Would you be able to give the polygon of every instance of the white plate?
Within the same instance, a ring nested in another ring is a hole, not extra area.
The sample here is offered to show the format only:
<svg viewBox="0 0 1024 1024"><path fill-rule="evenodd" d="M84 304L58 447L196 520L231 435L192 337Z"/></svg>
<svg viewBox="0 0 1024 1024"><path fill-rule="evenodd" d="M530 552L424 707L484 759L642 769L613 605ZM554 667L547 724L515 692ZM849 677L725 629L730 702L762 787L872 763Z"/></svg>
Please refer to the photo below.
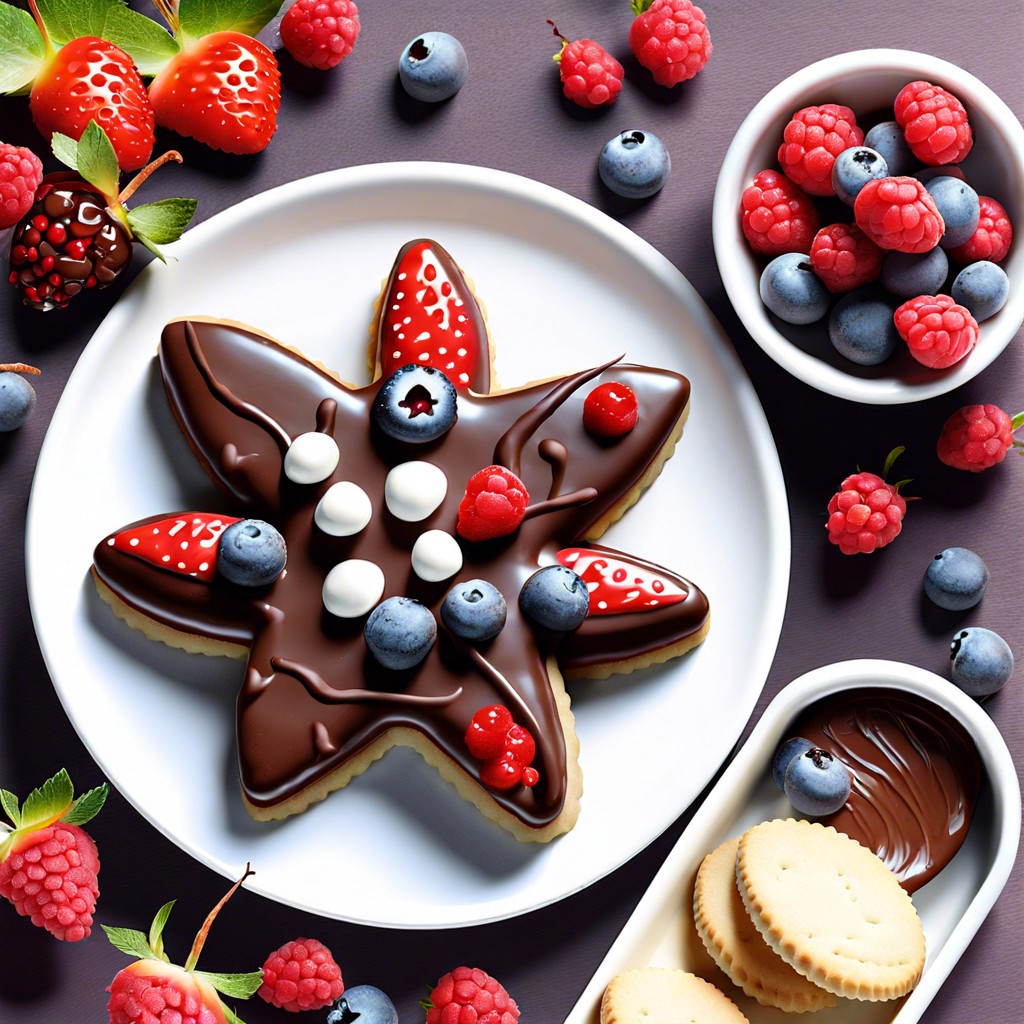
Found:
<svg viewBox="0 0 1024 1024"><path fill-rule="evenodd" d="M981 925L1005 885L1016 856L1021 828L1021 793L1012 758L999 731L981 707L947 680L915 666L883 660L854 660L825 666L803 675L780 691L687 827L564 1024L597 1024L600 998L609 981L622 970L648 964L683 968L707 976L734 998L752 1024L779 1024L792 1016L759 1005L728 984L706 954L692 924L691 904L695 875L703 856L727 839L764 820L792 815L792 807L771 781L771 760L780 743L790 735L790 725L806 707L823 697L858 688L892 688L935 703L959 720L976 743L983 767L981 794L964 844L947 866L912 897L925 930L927 957L921 982L907 998L875 1004L840 999L840 1006L798 1016L802 1024L909 1024L919 1019Z"/></svg>
<svg viewBox="0 0 1024 1024"><path fill-rule="evenodd" d="M101 325L68 383L41 453L28 516L27 560L31 604L43 653L66 711L108 778L155 826L204 863L231 878L248 859L258 871L248 887L286 903L336 918L389 926L446 927L495 920L536 908L583 888L621 864L660 834L699 793L740 734L767 675L781 627L790 571L787 505L777 453L755 394L722 332L692 288L665 258L631 232L578 200L518 176L457 165L408 163L352 168L298 181L249 200L188 232L173 252L180 262L147 268ZM365 348L372 303L401 243L421 235L435 237L464 265L488 311L500 379L506 387L592 365L628 350L629 360L680 369L693 380L692 414L676 454L648 494L606 535L609 543L675 568L703 585L714 609L710 637L694 654L656 671L570 686L581 744L585 791L579 824L571 834L545 846L518 843L484 820L411 751L395 750L341 792L294 819L272 825L251 822L240 803L235 765L234 704L243 664L175 652L126 629L97 598L87 574L94 544L110 531L146 515L189 507L217 510L223 502L192 458L169 412L152 359L161 328L172 317L200 313L249 322L335 368L346 380L365 382Z"/></svg>

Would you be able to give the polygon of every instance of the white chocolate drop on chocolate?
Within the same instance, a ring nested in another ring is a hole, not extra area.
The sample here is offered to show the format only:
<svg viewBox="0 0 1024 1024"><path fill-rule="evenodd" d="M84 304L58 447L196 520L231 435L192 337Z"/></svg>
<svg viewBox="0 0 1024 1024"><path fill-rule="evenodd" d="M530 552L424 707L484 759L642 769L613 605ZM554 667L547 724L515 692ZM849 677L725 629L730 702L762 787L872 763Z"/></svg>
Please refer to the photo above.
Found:
<svg viewBox="0 0 1024 1024"><path fill-rule="evenodd" d="M441 530L429 530L420 535L412 548L411 559L413 569L420 578L428 582L439 582L453 576L462 568L463 560L462 551L456 539L450 534Z"/></svg>
<svg viewBox="0 0 1024 1024"><path fill-rule="evenodd" d="M385 484L385 498L388 509L398 519L408 522L419 522L431 515L442 504L447 492L447 480L443 471L434 464L422 461L413 461L398 465L389 472Z"/></svg>
<svg viewBox="0 0 1024 1024"><path fill-rule="evenodd" d="M375 562L359 559L350 559L338 564L328 573L323 586L323 602L328 611L341 618L356 618L368 613L379 601L384 591L385 579L383 572Z"/></svg>
<svg viewBox="0 0 1024 1024"><path fill-rule="evenodd" d="M322 531L333 536L352 536L363 530L369 522L372 515L371 501L365 491L354 482L344 481L332 485L320 499L314 514L315 523Z"/></svg>
<svg viewBox="0 0 1024 1024"><path fill-rule="evenodd" d="M336 443L330 435L318 432L307 432L293 439L284 457L284 471L289 480L298 484L311 484L318 483L328 478L334 471L340 461L340 452Z"/></svg>

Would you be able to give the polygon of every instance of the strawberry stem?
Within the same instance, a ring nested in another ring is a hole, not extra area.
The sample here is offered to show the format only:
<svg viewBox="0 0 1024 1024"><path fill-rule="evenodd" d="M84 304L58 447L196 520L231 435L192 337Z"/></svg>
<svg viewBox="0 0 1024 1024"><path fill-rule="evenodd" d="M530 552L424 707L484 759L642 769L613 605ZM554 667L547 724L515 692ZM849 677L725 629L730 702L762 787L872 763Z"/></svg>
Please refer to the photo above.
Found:
<svg viewBox="0 0 1024 1024"><path fill-rule="evenodd" d="M189 956L184 966L184 970L192 971L195 967L213 922L221 909L247 878L255 873L247 862L244 874L239 878L225 895L210 912L196 936Z"/></svg>
<svg viewBox="0 0 1024 1024"><path fill-rule="evenodd" d="M154 4L171 29L173 34L177 37L180 25L176 0L153 0Z"/></svg>
<svg viewBox="0 0 1024 1024"><path fill-rule="evenodd" d="M183 159L179 151L171 150L150 163L139 172L118 195L115 201L116 205L121 205L129 199L154 171L170 161L182 163Z"/></svg>
<svg viewBox="0 0 1024 1024"><path fill-rule="evenodd" d="M46 50L46 59L51 58L56 52L50 39L47 29L38 9L36 0L28 0L28 5L31 13L42 36Z"/></svg>
<svg viewBox="0 0 1024 1024"><path fill-rule="evenodd" d="M37 368L21 362L11 363L0 364L0 372L11 372L34 375L40 375L42 371Z"/></svg>

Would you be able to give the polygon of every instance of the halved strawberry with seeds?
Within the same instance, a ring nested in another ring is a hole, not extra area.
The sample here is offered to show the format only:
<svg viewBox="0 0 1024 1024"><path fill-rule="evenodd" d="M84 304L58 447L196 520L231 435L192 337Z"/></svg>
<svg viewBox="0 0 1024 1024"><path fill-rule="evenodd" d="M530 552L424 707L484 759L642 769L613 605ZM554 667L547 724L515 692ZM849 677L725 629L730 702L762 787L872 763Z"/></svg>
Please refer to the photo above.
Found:
<svg viewBox="0 0 1024 1024"><path fill-rule="evenodd" d="M430 239L417 239L405 244L399 252L384 289L370 351L371 371L375 378L388 376L402 366L412 363L429 366L444 373L458 390L472 389L480 394L491 391L489 345L484 319L470 287L457 264L445 249Z"/></svg>
<svg viewBox="0 0 1024 1024"><path fill-rule="evenodd" d="M208 582L216 578L217 548L222 534L227 527L239 521L238 517L224 516L211 513L188 512L151 521L125 530L108 539L108 545L120 551L145 560L158 567Z"/></svg>

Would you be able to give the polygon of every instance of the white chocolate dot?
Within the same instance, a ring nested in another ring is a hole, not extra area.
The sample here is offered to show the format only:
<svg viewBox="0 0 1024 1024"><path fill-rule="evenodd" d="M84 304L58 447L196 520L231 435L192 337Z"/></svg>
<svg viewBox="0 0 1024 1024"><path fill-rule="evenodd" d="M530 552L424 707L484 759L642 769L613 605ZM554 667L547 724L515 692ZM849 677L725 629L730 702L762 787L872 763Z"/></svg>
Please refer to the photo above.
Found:
<svg viewBox="0 0 1024 1024"><path fill-rule="evenodd" d="M439 582L455 575L462 568L463 560L462 551L457 541L451 534L441 530L429 530L420 535L412 548L411 559L413 569L417 576L428 582Z"/></svg>
<svg viewBox="0 0 1024 1024"><path fill-rule="evenodd" d="M385 482L385 500L388 508L395 517L405 522L418 522L427 518L442 504L447 492L447 480L443 471L434 464L423 461L412 461L395 466L389 473Z"/></svg>
<svg viewBox="0 0 1024 1024"><path fill-rule="evenodd" d="M349 559L332 568L325 579L322 592L324 605L330 613L342 618L356 618L368 613L379 601L384 591L385 579L383 572L375 562L359 559Z"/></svg>
<svg viewBox="0 0 1024 1024"><path fill-rule="evenodd" d="M332 485L321 498L314 513L315 524L323 531L333 536L352 536L363 530L369 522L372 515L372 507L370 499L364 490L356 484L349 481L343 481Z"/></svg>
<svg viewBox="0 0 1024 1024"><path fill-rule="evenodd" d="M297 484L312 484L321 482L332 474L340 461L340 452L336 443L330 435L318 432L309 432L300 435L293 440L284 457L284 472L288 479Z"/></svg>

